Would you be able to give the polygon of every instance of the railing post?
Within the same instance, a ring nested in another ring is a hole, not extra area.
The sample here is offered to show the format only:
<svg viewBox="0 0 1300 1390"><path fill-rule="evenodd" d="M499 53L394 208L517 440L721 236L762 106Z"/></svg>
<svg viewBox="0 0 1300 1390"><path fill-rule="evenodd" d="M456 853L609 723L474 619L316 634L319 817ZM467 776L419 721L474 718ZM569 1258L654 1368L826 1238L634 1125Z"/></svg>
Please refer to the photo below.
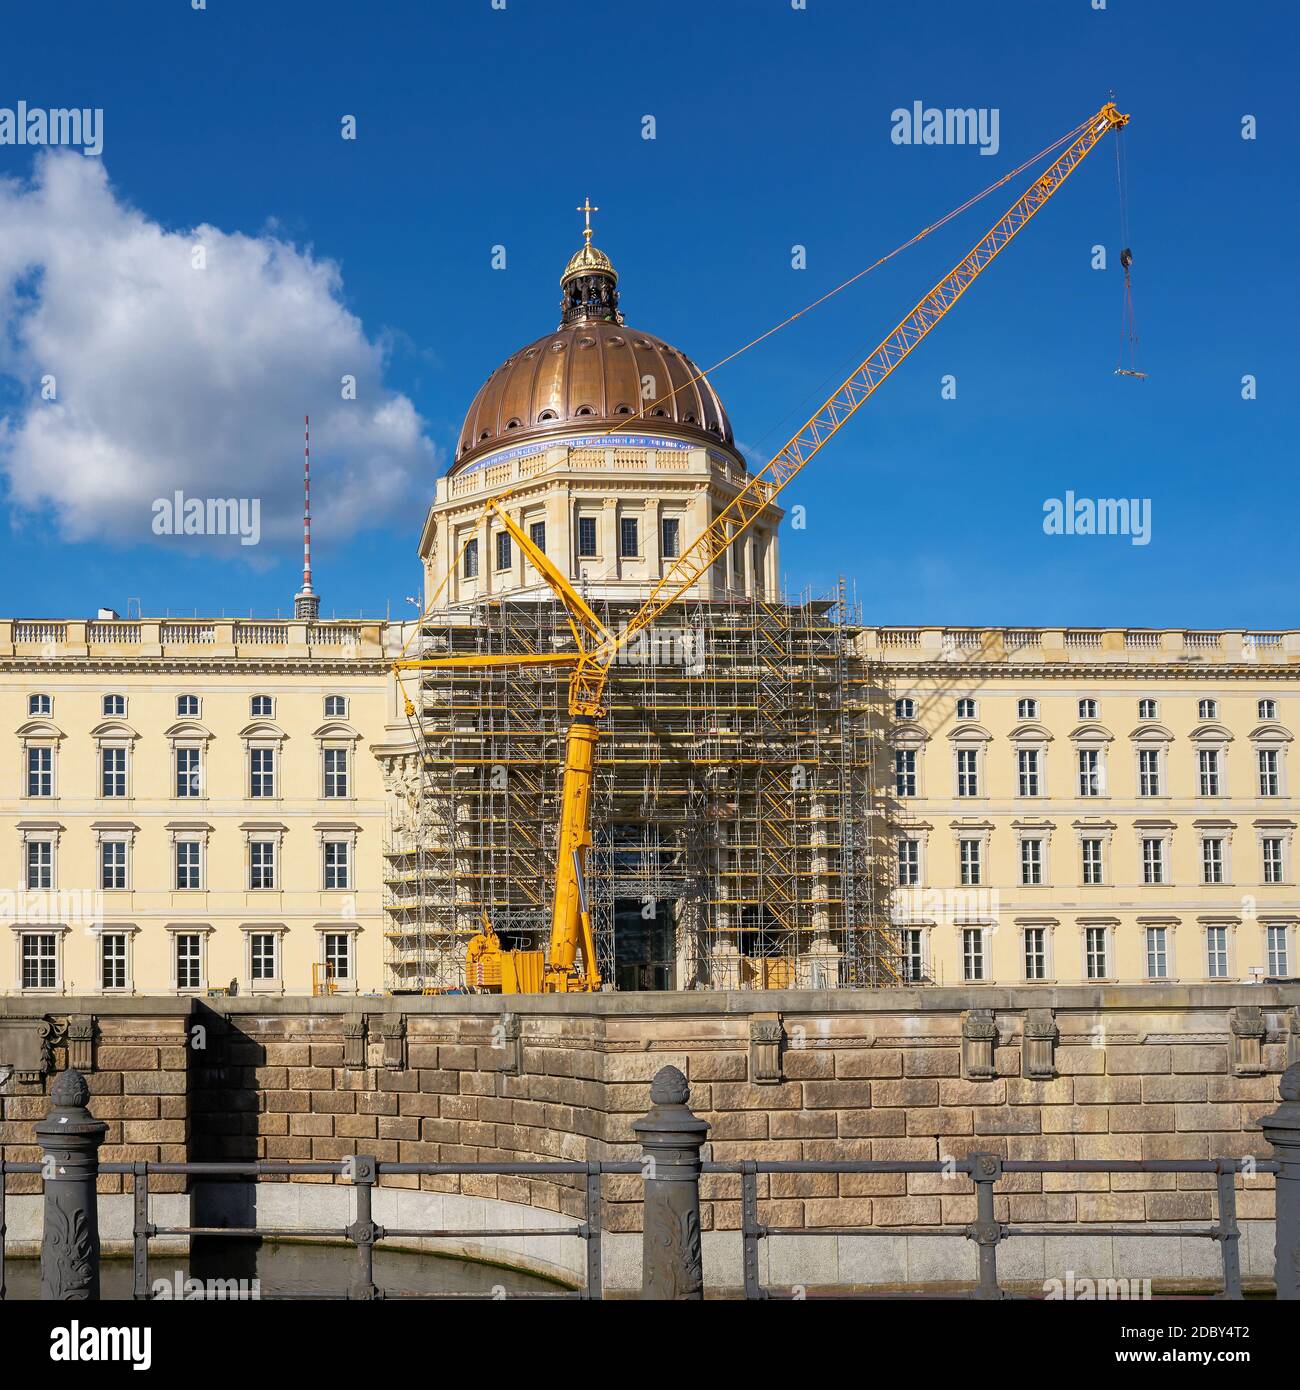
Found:
<svg viewBox="0 0 1300 1390"><path fill-rule="evenodd" d="M33 1126L43 1148L44 1211L41 1256L41 1298L52 1301L98 1300L100 1296L100 1249L96 1187L98 1172L98 1150L106 1134L108 1125L93 1118L88 1110L89 1090L79 1070L71 1069L59 1075L50 1090L51 1108L47 1118Z"/></svg>
<svg viewBox="0 0 1300 1390"><path fill-rule="evenodd" d="M1218 1199L1218 1238L1221 1244L1224 1279L1224 1299L1237 1300L1243 1299L1240 1258L1240 1231L1236 1213L1235 1166L1229 1161L1222 1161L1217 1177Z"/></svg>
<svg viewBox="0 0 1300 1390"><path fill-rule="evenodd" d="M373 1222L372 1192L377 1179L377 1159L371 1156L358 1155L345 1161L345 1170L356 1190L356 1219L345 1231L356 1247L356 1275L349 1291L349 1299L368 1301L376 1299L380 1294L373 1281L373 1248L376 1241L382 1237L384 1231Z"/></svg>
<svg viewBox="0 0 1300 1390"><path fill-rule="evenodd" d="M702 1300L703 1284L699 1185L702 1149L709 1127L688 1109L689 1088L683 1073L670 1065L659 1071L651 1084L649 1113L632 1125L642 1142L644 1185L643 1278L641 1297L648 1300Z"/></svg>
<svg viewBox="0 0 1300 1390"><path fill-rule="evenodd" d="M970 1156L970 1174L975 1185L976 1205L976 1220L965 1228L968 1238L976 1242L979 1254L978 1284L975 1297L981 1299L998 1299L1004 1296L997 1282L996 1263L996 1247L1002 1236L1002 1228L995 1218L994 1186L1002 1174L1002 1160L997 1154L974 1153Z"/></svg>
<svg viewBox="0 0 1300 1390"><path fill-rule="evenodd" d="M1259 1124L1273 1147L1279 1167L1275 1187L1275 1269L1276 1295L1277 1299L1300 1300L1300 1063L1295 1063L1286 1070L1280 1081L1281 1104L1276 1111L1260 1117Z"/></svg>

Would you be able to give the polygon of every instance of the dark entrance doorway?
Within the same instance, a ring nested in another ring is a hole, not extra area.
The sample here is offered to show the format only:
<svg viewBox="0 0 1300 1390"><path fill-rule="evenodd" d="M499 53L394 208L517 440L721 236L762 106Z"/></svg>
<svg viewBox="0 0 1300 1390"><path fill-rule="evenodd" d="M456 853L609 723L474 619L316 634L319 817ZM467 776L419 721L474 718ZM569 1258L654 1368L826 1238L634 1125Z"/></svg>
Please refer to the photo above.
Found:
<svg viewBox="0 0 1300 1390"><path fill-rule="evenodd" d="M672 990L676 988L675 936L676 899L656 900L653 911L639 899L617 898L614 905L614 923L615 987L620 991L655 990Z"/></svg>

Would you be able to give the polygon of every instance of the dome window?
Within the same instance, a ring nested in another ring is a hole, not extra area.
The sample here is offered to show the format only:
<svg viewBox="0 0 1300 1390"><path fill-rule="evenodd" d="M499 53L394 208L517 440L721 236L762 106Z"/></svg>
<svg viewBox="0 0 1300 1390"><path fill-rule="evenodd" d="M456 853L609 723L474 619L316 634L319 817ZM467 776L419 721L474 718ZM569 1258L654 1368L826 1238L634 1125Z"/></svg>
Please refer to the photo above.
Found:
<svg viewBox="0 0 1300 1390"><path fill-rule="evenodd" d="M636 339L634 345L639 349L648 350L651 348L651 344L645 339Z"/></svg>
<svg viewBox="0 0 1300 1390"><path fill-rule="evenodd" d="M585 405L578 408L576 412L575 412L577 416L593 416L595 413L594 409L590 406Z"/></svg>
<svg viewBox="0 0 1300 1390"><path fill-rule="evenodd" d="M479 442L487 441L490 437L490 431L484 430L479 437Z"/></svg>
<svg viewBox="0 0 1300 1390"><path fill-rule="evenodd" d="M622 336L611 336L607 341L608 345L614 347L622 347L626 346L626 341Z"/></svg>
<svg viewBox="0 0 1300 1390"><path fill-rule="evenodd" d="M632 407L626 404L621 404L616 407L614 414L619 415L629 415L633 413Z"/></svg>
<svg viewBox="0 0 1300 1390"><path fill-rule="evenodd" d="M557 414L552 410L545 410L538 417L538 422L541 423L557 420Z"/></svg>
<svg viewBox="0 0 1300 1390"><path fill-rule="evenodd" d="M507 422L506 427L507 430L513 430L519 428L521 425L521 421L517 418L513 418Z"/></svg>
<svg viewBox="0 0 1300 1390"><path fill-rule="evenodd" d="M553 353L561 353L565 351L566 344L562 341L556 341L550 346Z"/></svg>
<svg viewBox="0 0 1300 1390"><path fill-rule="evenodd" d="M581 349L589 349L595 346L595 339L590 337L585 337L578 340L578 347Z"/></svg>
<svg viewBox="0 0 1300 1390"><path fill-rule="evenodd" d="M697 425L698 421L694 413L687 413L683 418L684 423L692 425Z"/></svg>
<svg viewBox="0 0 1300 1390"><path fill-rule="evenodd" d="M530 348L525 351L523 355L525 359L531 359L536 356L537 348Z"/></svg>
<svg viewBox="0 0 1300 1390"><path fill-rule="evenodd" d="M650 412L653 417L665 418L667 416L667 412L662 408L656 408Z"/></svg>

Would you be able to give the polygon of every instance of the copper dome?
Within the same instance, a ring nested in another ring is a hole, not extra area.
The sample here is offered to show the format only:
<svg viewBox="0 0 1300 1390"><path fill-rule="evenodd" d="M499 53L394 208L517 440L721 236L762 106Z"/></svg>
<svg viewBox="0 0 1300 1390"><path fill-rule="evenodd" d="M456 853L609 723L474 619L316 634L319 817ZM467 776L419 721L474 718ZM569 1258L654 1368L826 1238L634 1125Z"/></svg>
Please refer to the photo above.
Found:
<svg viewBox="0 0 1300 1390"><path fill-rule="evenodd" d="M507 444L590 430L599 433L622 426L636 432L667 428L675 435L735 447L730 423L718 396L695 363L657 337L626 327L619 311L618 275L608 257L590 243L589 208L584 244L570 260L561 279L563 321L555 331L516 352L489 376L471 403L459 436L452 473L476 456Z"/></svg>

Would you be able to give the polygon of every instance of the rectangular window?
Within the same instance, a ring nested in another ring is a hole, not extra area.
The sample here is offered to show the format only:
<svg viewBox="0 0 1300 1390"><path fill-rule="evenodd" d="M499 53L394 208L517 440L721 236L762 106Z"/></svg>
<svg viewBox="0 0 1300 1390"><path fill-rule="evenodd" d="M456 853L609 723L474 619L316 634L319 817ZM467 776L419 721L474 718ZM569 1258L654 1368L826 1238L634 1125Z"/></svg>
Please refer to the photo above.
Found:
<svg viewBox="0 0 1300 1390"><path fill-rule="evenodd" d="M1206 929L1207 977L1213 979L1223 979L1228 977L1228 939L1227 928L1222 926L1211 926Z"/></svg>
<svg viewBox="0 0 1300 1390"><path fill-rule="evenodd" d="M916 768L917 755L915 750L896 750L895 755L895 770L896 792L897 796L915 796L917 787Z"/></svg>
<svg viewBox="0 0 1300 1390"><path fill-rule="evenodd" d="M665 559L676 558L680 552L680 523L678 518L672 517L666 517L661 520L661 536L662 554Z"/></svg>
<svg viewBox="0 0 1300 1390"><path fill-rule="evenodd" d="M635 557L639 555L639 526L638 519L634 517L625 517L620 519L619 532L620 545L619 552L621 557Z"/></svg>
<svg viewBox="0 0 1300 1390"><path fill-rule="evenodd" d="M199 989L202 984L201 961L201 936L196 933L176 933L175 938L175 959L177 988L182 989Z"/></svg>
<svg viewBox="0 0 1300 1390"><path fill-rule="evenodd" d="M911 886L919 883L919 841L901 837L897 842L898 858L898 882L900 886Z"/></svg>
<svg viewBox="0 0 1300 1390"><path fill-rule="evenodd" d="M597 519L593 516L579 516L578 521L577 554L581 558L591 558L597 556Z"/></svg>
<svg viewBox="0 0 1300 1390"><path fill-rule="evenodd" d="M346 889L351 886L350 869L350 843L346 841L325 841L323 847L323 861L324 869L323 888L328 889Z"/></svg>
<svg viewBox="0 0 1300 1390"><path fill-rule="evenodd" d="M924 977L923 944L923 932L919 929L904 929L901 934L901 942L903 957L904 980L908 983L920 983Z"/></svg>
<svg viewBox="0 0 1300 1390"><path fill-rule="evenodd" d="M960 847L961 884L965 886L975 886L981 883L981 841L977 839L961 839L959 843Z"/></svg>
<svg viewBox="0 0 1300 1390"><path fill-rule="evenodd" d="M1079 797L1096 797L1101 795L1101 755L1098 749L1079 749L1078 754L1079 776Z"/></svg>
<svg viewBox="0 0 1300 1390"><path fill-rule="evenodd" d="M123 797L127 796L127 749L123 747L103 747L101 751L101 794L103 798Z"/></svg>
<svg viewBox="0 0 1300 1390"><path fill-rule="evenodd" d="M1283 839L1269 837L1261 840L1263 872L1263 882L1267 884L1275 884L1283 882Z"/></svg>
<svg viewBox="0 0 1300 1390"><path fill-rule="evenodd" d="M1259 784L1259 796L1276 796L1280 795L1279 752L1275 749L1259 749L1258 754Z"/></svg>
<svg viewBox="0 0 1300 1390"><path fill-rule="evenodd" d="M1036 797L1040 795L1039 751L1035 749L1020 749L1017 754L1019 796L1024 797Z"/></svg>
<svg viewBox="0 0 1300 1390"><path fill-rule="evenodd" d="M324 956L328 977L335 980L350 980L352 976L352 938L350 933L325 933L323 945Z"/></svg>
<svg viewBox="0 0 1300 1390"><path fill-rule="evenodd" d="M534 548L544 554L546 550L546 527L545 522L534 522L529 525L529 538Z"/></svg>
<svg viewBox="0 0 1300 1390"><path fill-rule="evenodd" d="M1025 838L1020 841L1021 883L1026 886L1042 884L1042 840Z"/></svg>
<svg viewBox="0 0 1300 1390"><path fill-rule="evenodd" d="M1139 794L1143 796L1160 796L1160 754L1158 749L1139 749Z"/></svg>
<svg viewBox="0 0 1300 1390"><path fill-rule="evenodd" d="M26 796L31 797L53 797L53 762L54 750L49 747L28 747L27 752L27 787Z"/></svg>
<svg viewBox="0 0 1300 1390"><path fill-rule="evenodd" d="M175 885L177 890L196 890L202 888L201 864L202 842L198 840L177 840L175 844Z"/></svg>
<svg viewBox="0 0 1300 1390"><path fill-rule="evenodd" d="M1143 865L1143 880L1145 884L1164 884L1165 877L1164 841L1158 838L1143 838L1142 843Z"/></svg>
<svg viewBox="0 0 1300 1390"><path fill-rule="evenodd" d="M1219 749L1199 749L1198 754L1199 785L1200 795L1206 797L1216 797L1220 795L1220 772Z"/></svg>
<svg viewBox="0 0 1300 1390"><path fill-rule="evenodd" d="M127 870L127 859L128 843L122 840L102 840L100 846L101 888L107 890L124 890L128 887Z"/></svg>
<svg viewBox="0 0 1300 1390"><path fill-rule="evenodd" d="M57 987L57 939L54 933L33 933L22 936L22 988L27 989L52 989Z"/></svg>
<svg viewBox="0 0 1300 1390"><path fill-rule="evenodd" d="M478 538L474 537L466 543L463 554L462 567L463 577L469 579L477 578L479 573L479 565Z"/></svg>
<svg viewBox="0 0 1300 1390"><path fill-rule="evenodd" d="M964 979L968 981L982 981L985 977L984 931L979 928L964 928L962 932L963 964Z"/></svg>
<svg viewBox="0 0 1300 1390"><path fill-rule="evenodd" d="M1207 884L1221 884L1224 880L1223 840L1219 838L1207 838L1202 840L1202 883Z"/></svg>
<svg viewBox="0 0 1300 1390"><path fill-rule="evenodd" d="M101 950L101 988L106 989L124 989L127 985L127 938L125 934L111 933L100 936Z"/></svg>
<svg viewBox="0 0 1300 1390"><path fill-rule="evenodd" d="M175 752L175 797L180 798L190 798L199 796L201 789L200 760L200 749L195 747L176 747Z"/></svg>
<svg viewBox="0 0 1300 1390"><path fill-rule="evenodd" d="M275 787L275 749L271 747L250 749L250 793L252 798L274 798L276 794Z"/></svg>
<svg viewBox="0 0 1300 1390"><path fill-rule="evenodd" d="M252 933L250 937L250 971L252 981L278 979L277 938L276 933Z"/></svg>
<svg viewBox="0 0 1300 1390"><path fill-rule="evenodd" d="M1168 929L1162 926L1146 928L1146 968L1148 979L1167 979L1169 974L1168 943Z"/></svg>
<svg viewBox="0 0 1300 1390"><path fill-rule="evenodd" d="M1086 975L1087 979L1103 979L1108 978L1107 928L1094 926L1085 928L1085 955Z"/></svg>
<svg viewBox="0 0 1300 1390"><path fill-rule="evenodd" d="M498 571L507 570L511 567L512 553L511 536L507 531L497 532L495 539L495 564Z"/></svg>
<svg viewBox="0 0 1300 1390"><path fill-rule="evenodd" d="M326 718L347 718L347 697L332 695L324 698L324 714Z"/></svg>
<svg viewBox="0 0 1300 1390"><path fill-rule="evenodd" d="M276 842L272 840L251 840L249 844L250 860L249 890L276 889Z"/></svg>
<svg viewBox="0 0 1300 1390"><path fill-rule="evenodd" d="M957 796L962 797L973 797L978 795L978 751L974 749L958 749L957 754Z"/></svg>
<svg viewBox="0 0 1300 1390"><path fill-rule="evenodd" d="M1040 927L1024 928L1024 964L1026 980L1042 980L1047 977L1046 964L1046 928Z"/></svg>
<svg viewBox="0 0 1300 1390"><path fill-rule="evenodd" d="M1286 925L1267 925L1266 930L1267 960L1268 975L1274 977L1285 977L1290 975L1288 934Z"/></svg>
<svg viewBox="0 0 1300 1390"><path fill-rule="evenodd" d="M1094 885L1103 883L1103 843L1101 839L1090 838L1081 840L1082 854L1083 884Z"/></svg>
<svg viewBox="0 0 1300 1390"><path fill-rule="evenodd" d="M26 888L30 890L47 890L53 887L54 842L49 840L29 840L26 845Z"/></svg>
<svg viewBox="0 0 1300 1390"><path fill-rule="evenodd" d="M328 798L345 798L349 797L348 750L344 748L327 748L323 751L324 767L324 796Z"/></svg>

